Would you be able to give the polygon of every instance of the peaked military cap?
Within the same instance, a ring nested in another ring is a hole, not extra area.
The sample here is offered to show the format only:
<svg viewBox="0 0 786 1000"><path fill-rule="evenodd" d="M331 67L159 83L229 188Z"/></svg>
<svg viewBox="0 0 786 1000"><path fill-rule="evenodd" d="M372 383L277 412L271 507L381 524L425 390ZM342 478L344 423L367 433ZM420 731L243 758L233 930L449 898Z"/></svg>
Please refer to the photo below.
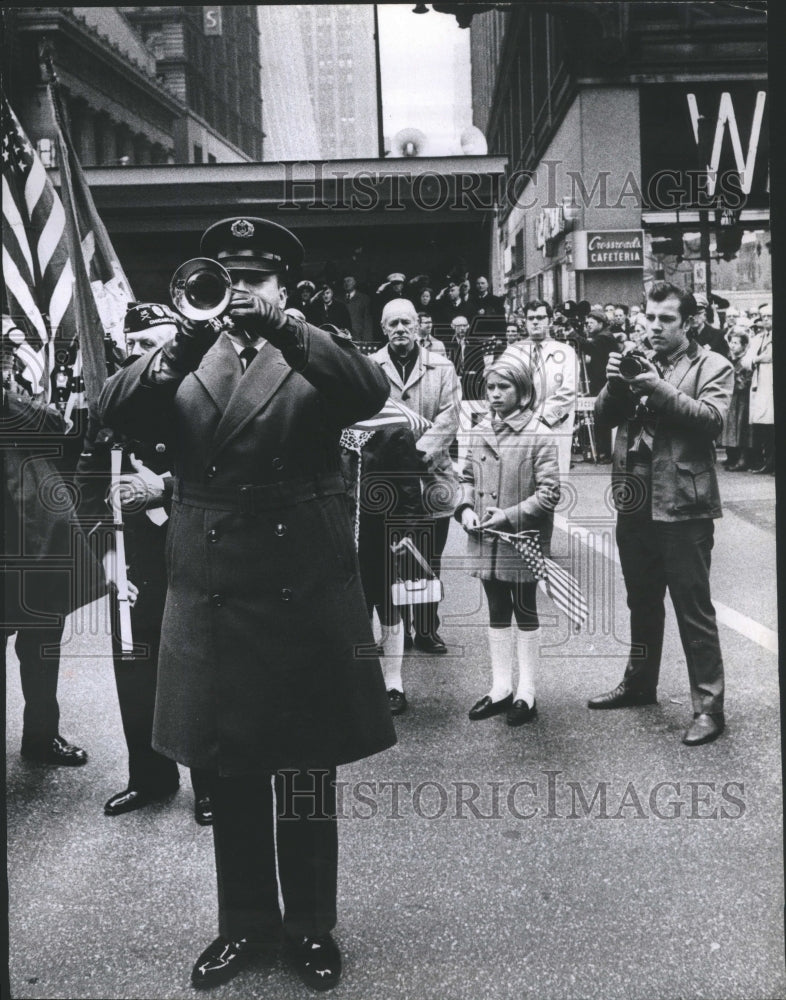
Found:
<svg viewBox="0 0 786 1000"><path fill-rule="evenodd" d="M248 216L223 219L209 227L203 234L200 245L201 255L214 259L228 269L255 271L265 274L282 273L291 267L300 265L304 257L304 247L295 235L283 226L261 218Z"/></svg>

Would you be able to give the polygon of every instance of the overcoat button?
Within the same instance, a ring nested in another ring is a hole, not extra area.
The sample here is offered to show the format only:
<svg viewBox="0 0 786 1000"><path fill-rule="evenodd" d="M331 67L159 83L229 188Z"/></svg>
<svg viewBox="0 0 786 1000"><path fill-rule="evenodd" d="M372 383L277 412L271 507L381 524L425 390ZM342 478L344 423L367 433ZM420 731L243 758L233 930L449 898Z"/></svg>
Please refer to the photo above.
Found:
<svg viewBox="0 0 786 1000"><path fill-rule="evenodd" d="M292 590L289 588L282 588L280 596L282 602L287 602L291 601L292 597Z"/></svg>
<svg viewBox="0 0 786 1000"><path fill-rule="evenodd" d="M160 454L166 452L166 445L163 443L157 443L155 446L155 451Z"/></svg>
<svg viewBox="0 0 786 1000"><path fill-rule="evenodd" d="M275 457L272 461L272 468L277 471L282 471L284 467L284 463L279 457Z"/></svg>
<svg viewBox="0 0 786 1000"><path fill-rule="evenodd" d="M217 529L210 529L207 534L208 540L212 543L217 543L219 536Z"/></svg>
<svg viewBox="0 0 786 1000"><path fill-rule="evenodd" d="M281 537L286 534L287 528L285 524L277 524L274 530L275 536Z"/></svg>
<svg viewBox="0 0 786 1000"><path fill-rule="evenodd" d="M206 470L206 478L211 479L215 477L217 473L217 468L213 465Z"/></svg>
<svg viewBox="0 0 786 1000"><path fill-rule="evenodd" d="M409 399L410 398L410 394L406 392L402 394L402 400L405 401Z"/></svg>
<svg viewBox="0 0 786 1000"><path fill-rule="evenodd" d="M493 500L497 498L497 493L493 491L490 494Z"/></svg>
<svg viewBox="0 0 786 1000"><path fill-rule="evenodd" d="M224 603L224 596L221 594L213 594L211 598L211 602L214 607L222 607Z"/></svg>
<svg viewBox="0 0 786 1000"><path fill-rule="evenodd" d="M481 457L481 461L485 462L486 460L486 455L482 455Z"/></svg>

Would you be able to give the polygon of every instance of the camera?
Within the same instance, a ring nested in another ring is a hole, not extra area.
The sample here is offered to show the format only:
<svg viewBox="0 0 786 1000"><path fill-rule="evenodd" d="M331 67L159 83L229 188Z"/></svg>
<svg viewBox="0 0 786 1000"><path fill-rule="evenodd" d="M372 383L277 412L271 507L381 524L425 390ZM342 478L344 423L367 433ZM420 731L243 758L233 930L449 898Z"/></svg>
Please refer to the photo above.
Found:
<svg viewBox="0 0 786 1000"><path fill-rule="evenodd" d="M642 359L646 360L646 356L642 351L634 350L627 354L623 355L619 363L618 371L621 378L629 381L648 370L648 366L642 363Z"/></svg>

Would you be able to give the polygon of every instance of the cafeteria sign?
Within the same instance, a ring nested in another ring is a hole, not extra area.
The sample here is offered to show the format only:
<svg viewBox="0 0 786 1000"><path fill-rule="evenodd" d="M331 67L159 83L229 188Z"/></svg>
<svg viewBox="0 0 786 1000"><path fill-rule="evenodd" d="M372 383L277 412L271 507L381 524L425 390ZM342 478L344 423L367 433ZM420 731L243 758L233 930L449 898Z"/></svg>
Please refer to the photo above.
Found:
<svg viewBox="0 0 786 1000"><path fill-rule="evenodd" d="M643 268L643 230L581 231L573 234L574 270L625 269Z"/></svg>

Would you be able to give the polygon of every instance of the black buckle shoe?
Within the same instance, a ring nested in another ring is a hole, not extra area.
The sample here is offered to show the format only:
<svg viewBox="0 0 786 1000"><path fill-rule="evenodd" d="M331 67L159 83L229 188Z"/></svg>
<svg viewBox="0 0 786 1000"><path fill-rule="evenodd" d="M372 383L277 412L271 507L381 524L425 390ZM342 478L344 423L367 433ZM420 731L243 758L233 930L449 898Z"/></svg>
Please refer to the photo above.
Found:
<svg viewBox="0 0 786 1000"><path fill-rule="evenodd" d="M41 745L27 744L23 741L21 752L22 757L29 760L60 766L68 766L72 767L81 766L87 763L88 756L85 750L69 743L58 734L48 743Z"/></svg>
<svg viewBox="0 0 786 1000"><path fill-rule="evenodd" d="M287 948L295 968L303 983L315 990L326 990L334 988L339 982L342 969L342 961L339 948L330 934L316 937L303 937L296 940L288 939Z"/></svg>
<svg viewBox="0 0 786 1000"><path fill-rule="evenodd" d="M388 705L390 709L391 715L398 715L403 713L407 708L407 700L404 693L395 689L387 690Z"/></svg>
<svg viewBox="0 0 786 1000"><path fill-rule="evenodd" d="M526 701L522 699L514 700L507 712L506 719L507 725L512 727L519 726L532 721L537 717L536 699L530 707Z"/></svg>
<svg viewBox="0 0 786 1000"><path fill-rule="evenodd" d="M195 798L194 809L194 813L195 821L202 826L209 826L213 824L213 819L212 804L209 795L203 795Z"/></svg>
<svg viewBox="0 0 786 1000"><path fill-rule="evenodd" d="M232 941L220 935L202 952L193 968L191 978L192 985L197 988L209 988L229 981L247 965L256 956L260 954L261 946L244 938Z"/></svg>
<svg viewBox="0 0 786 1000"><path fill-rule="evenodd" d="M469 719L475 721L485 719L505 712L512 704L512 693L504 698L494 703L489 695L485 696L473 705L468 714Z"/></svg>
<svg viewBox="0 0 786 1000"><path fill-rule="evenodd" d="M589 709L613 709L657 704L656 692L629 690L623 681L613 690L597 696L588 700L587 705Z"/></svg>

